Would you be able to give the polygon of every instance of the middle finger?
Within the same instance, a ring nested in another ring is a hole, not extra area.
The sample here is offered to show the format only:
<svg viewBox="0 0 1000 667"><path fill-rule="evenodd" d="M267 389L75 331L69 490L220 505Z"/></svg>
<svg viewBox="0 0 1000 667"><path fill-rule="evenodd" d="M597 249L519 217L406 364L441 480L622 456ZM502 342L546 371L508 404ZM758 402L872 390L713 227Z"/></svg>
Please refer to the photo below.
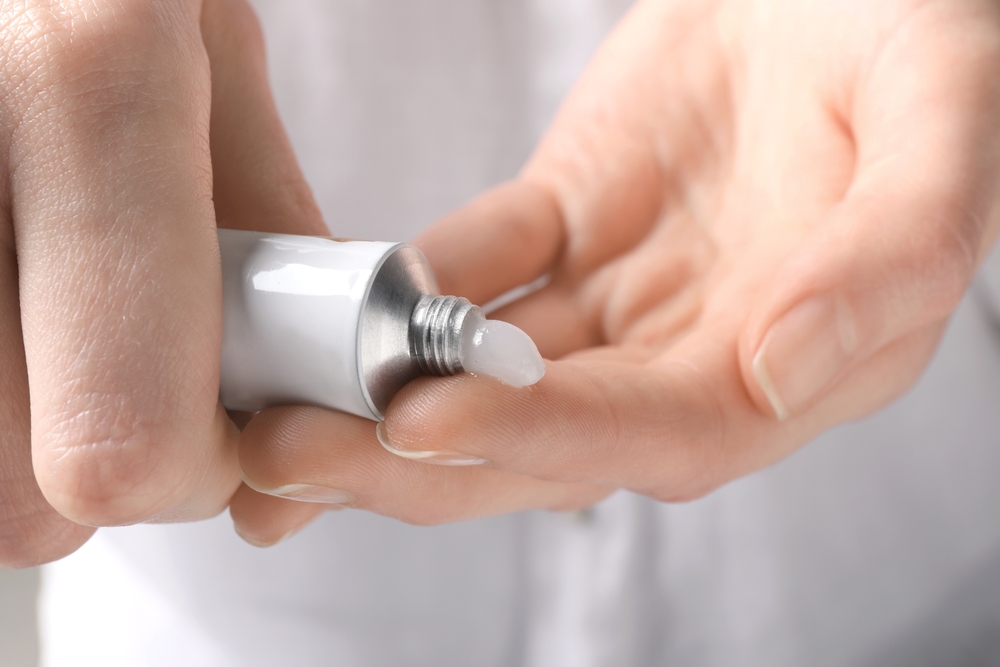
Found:
<svg viewBox="0 0 1000 667"><path fill-rule="evenodd" d="M609 494L610 488L591 485L547 482L509 472L491 469L488 463L458 467L431 465L389 454L378 442L372 421L316 408L288 406L270 409L258 415L244 431L240 441L240 462L246 482L257 491L268 494L364 509L415 524L430 525L532 509L568 510L588 506ZM237 495L230 509L239 531L244 534L285 534L275 527L262 526L261 500ZM283 498L273 498L276 504L285 502Z"/></svg>

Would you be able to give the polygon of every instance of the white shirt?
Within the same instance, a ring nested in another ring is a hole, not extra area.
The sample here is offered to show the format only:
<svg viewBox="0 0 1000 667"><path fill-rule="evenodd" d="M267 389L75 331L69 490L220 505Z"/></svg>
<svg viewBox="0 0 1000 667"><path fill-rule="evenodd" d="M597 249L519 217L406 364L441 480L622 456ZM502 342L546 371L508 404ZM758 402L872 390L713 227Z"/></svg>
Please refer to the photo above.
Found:
<svg viewBox="0 0 1000 667"><path fill-rule="evenodd" d="M44 667L263 666L498 666L565 667L641 665L809 667L852 665L877 667L1000 663L1000 398L1000 259L995 259L959 310L932 365L914 391L870 420L835 429L783 462L686 505L665 505L622 492L584 514L527 513L433 528L417 528L357 510L329 514L288 542L264 551L249 546L234 535L228 516L197 524L103 530L76 554L45 569L41 612ZM386 240L406 238L483 189L515 173L593 48L623 8L598 0L256 0L268 37L275 93L299 156L334 234Z"/></svg>

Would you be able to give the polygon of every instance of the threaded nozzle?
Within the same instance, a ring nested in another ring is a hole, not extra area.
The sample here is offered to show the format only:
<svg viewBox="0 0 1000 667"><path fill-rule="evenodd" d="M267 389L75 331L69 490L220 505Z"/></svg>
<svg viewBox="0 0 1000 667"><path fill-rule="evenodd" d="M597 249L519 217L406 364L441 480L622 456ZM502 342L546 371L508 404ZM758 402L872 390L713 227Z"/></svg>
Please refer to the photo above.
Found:
<svg viewBox="0 0 1000 667"><path fill-rule="evenodd" d="M422 372L428 375L443 376L459 374L464 370L461 359L462 339L462 330L467 316L472 312L482 316L482 310L465 298L452 296L434 296L426 295L420 299L410 318L410 344L411 352Z"/></svg>

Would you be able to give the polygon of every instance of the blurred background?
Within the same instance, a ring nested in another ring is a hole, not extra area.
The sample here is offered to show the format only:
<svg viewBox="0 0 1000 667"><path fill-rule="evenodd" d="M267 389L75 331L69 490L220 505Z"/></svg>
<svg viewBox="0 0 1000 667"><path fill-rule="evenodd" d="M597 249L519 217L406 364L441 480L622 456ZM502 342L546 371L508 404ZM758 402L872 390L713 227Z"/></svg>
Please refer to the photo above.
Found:
<svg viewBox="0 0 1000 667"><path fill-rule="evenodd" d="M37 568L25 570L11 570L0 568L0 664L4 667L33 667L37 666L36 598L39 574Z"/></svg>

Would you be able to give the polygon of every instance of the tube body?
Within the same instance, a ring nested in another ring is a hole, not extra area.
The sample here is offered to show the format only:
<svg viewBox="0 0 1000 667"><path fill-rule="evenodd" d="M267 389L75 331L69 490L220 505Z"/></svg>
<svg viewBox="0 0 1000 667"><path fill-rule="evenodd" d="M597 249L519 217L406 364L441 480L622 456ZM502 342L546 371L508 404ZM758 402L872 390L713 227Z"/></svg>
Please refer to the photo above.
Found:
<svg viewBox="0 0 1000 667"><path fill-rule="evenodd" d="M408 245L373 242L340 242L329 239L225 230L219 230L222 270L224 313L220 397L226 408L251 411L278 404L311 404L335 409L371 419L381 419L381 409L373 403L368 388L364 386L361 331L373 280L387 259Z"/></svg>

